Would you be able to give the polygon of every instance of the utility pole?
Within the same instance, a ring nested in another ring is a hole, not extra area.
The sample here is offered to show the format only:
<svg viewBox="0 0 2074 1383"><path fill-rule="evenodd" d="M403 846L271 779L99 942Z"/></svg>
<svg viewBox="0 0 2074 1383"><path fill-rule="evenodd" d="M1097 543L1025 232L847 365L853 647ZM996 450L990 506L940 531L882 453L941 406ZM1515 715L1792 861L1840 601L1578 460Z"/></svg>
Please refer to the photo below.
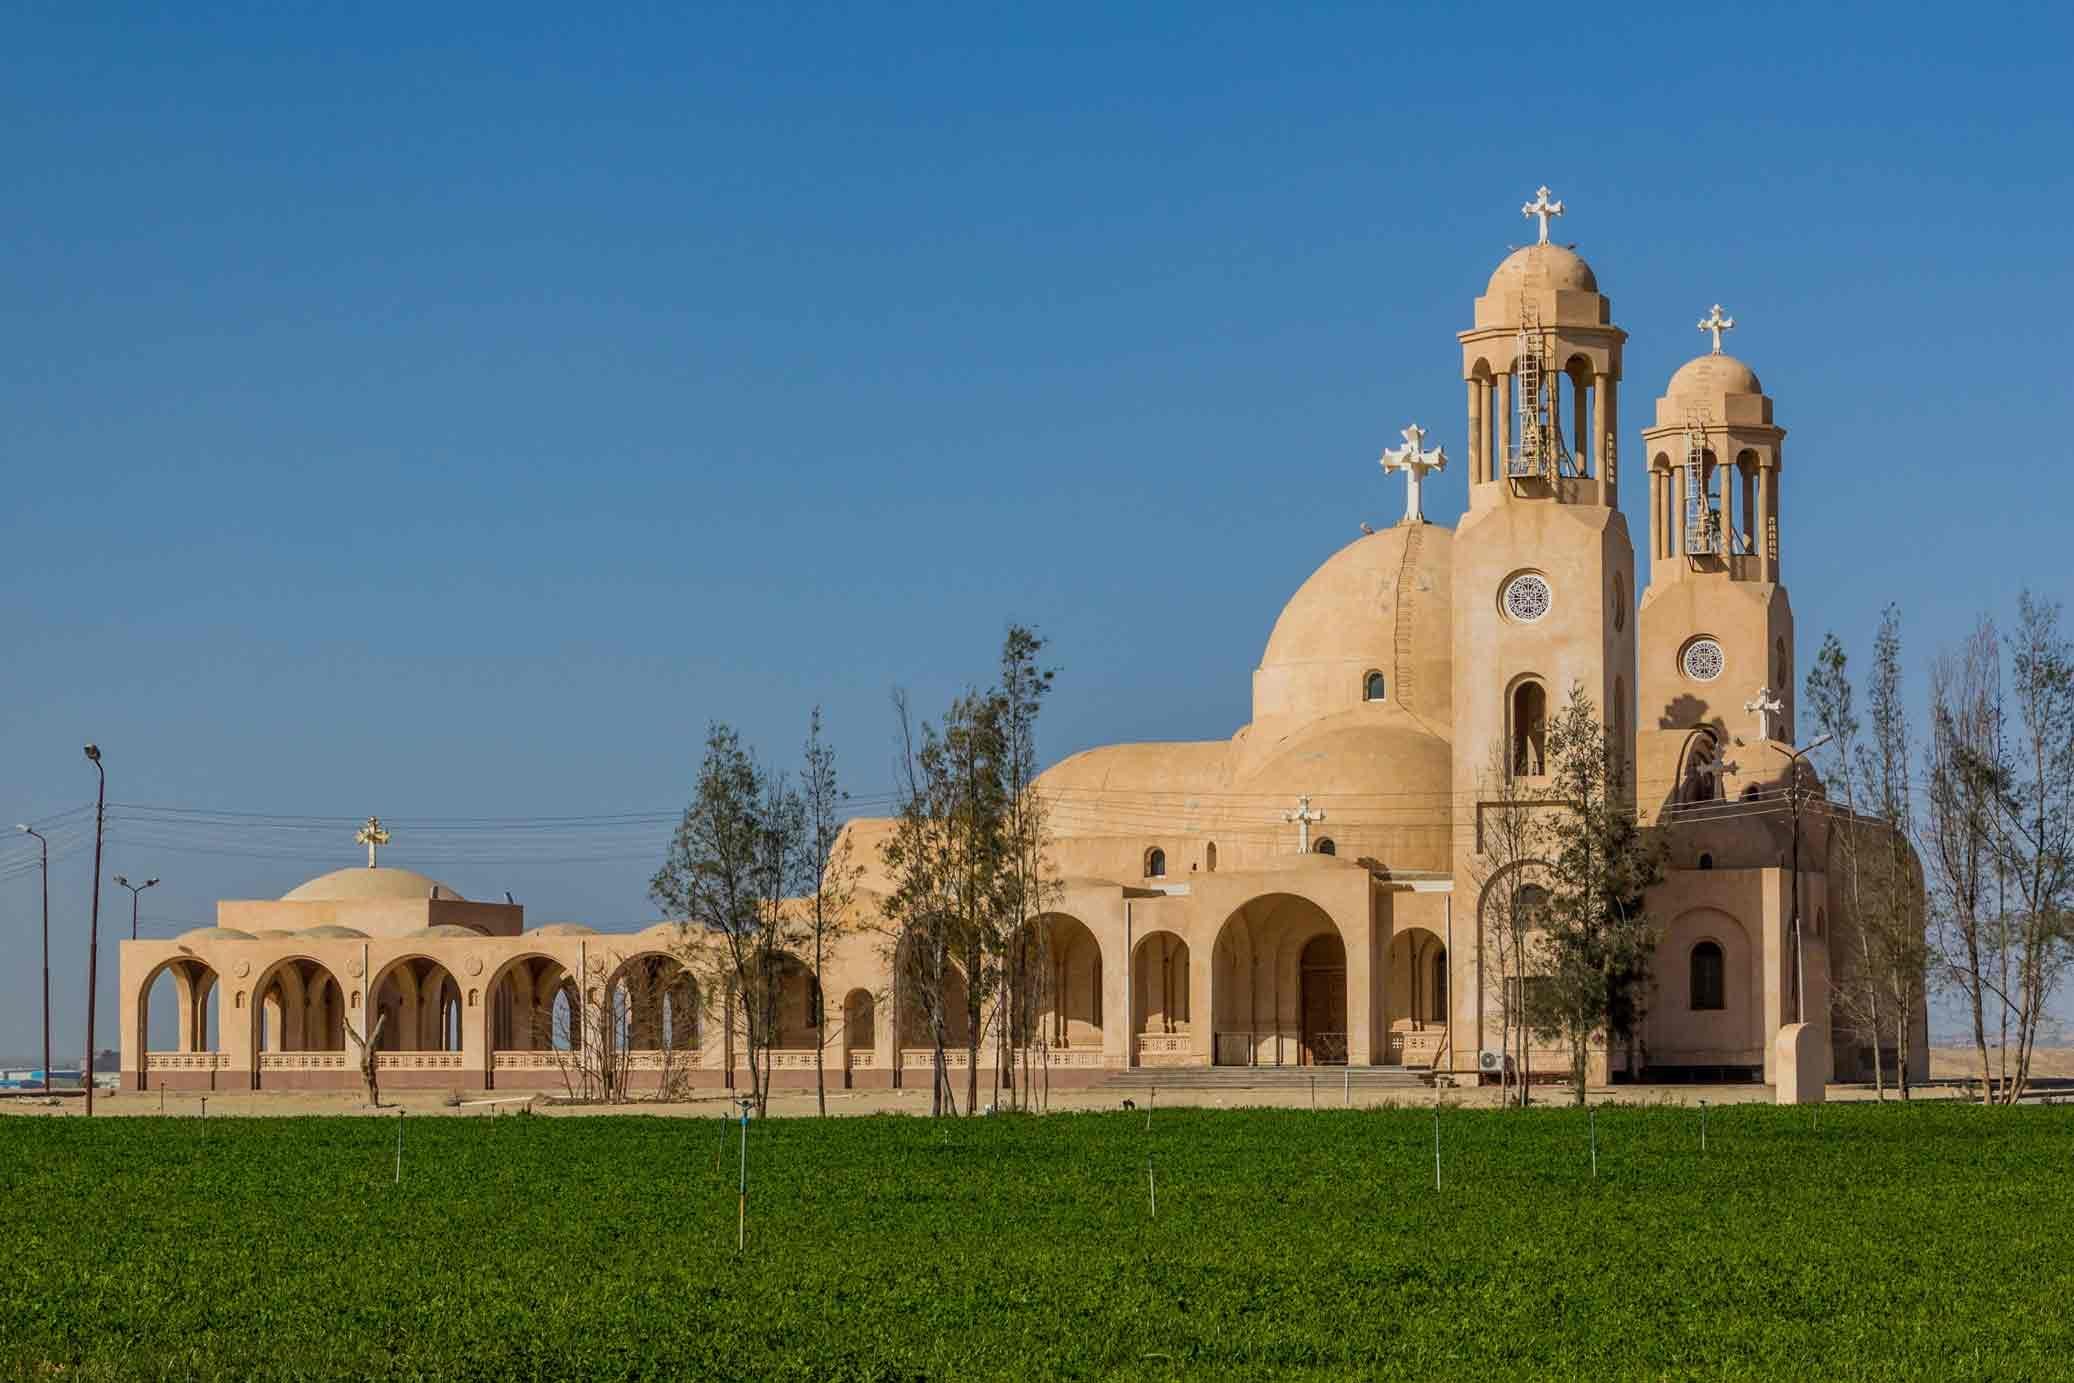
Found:
<svg viewBox="0 0 2074 1383"><path fill-rule="evenodd" d="M131 891L133 896L132 941L139 940L139 926L138 899L142 892L158 884L161 880L156 877L149 878L142 885L132 885L124 875L115 875L112 882Z"/></svg>
<svg viewBox="0 0 2074 1383"><path fill-rule="evenodd" d="M85 1109L87 1117L92 1117L94 1100L94 1078L93 1063L97 1009L96 1002L98 967L98 918L105 818L105 771L97 745L89 743L84 746L85 757L96 767L99 777L96 808L94 865L90 922L90 944L88 976L86 1054L82 1072L85 1091Z"/></svg>
<svg viewBox="0 0 2074 1383"><path fill-rule="evenodd" d="M1808 797L1806 756L1830 741L1834 737L1826 734L1799 749L1771 740L1772 747L1788 757L1790 778L1788 796L1792 825L1791 879L1793 892L1791 918L1793 938L1795 974L1795 1022L1805 1022L1804 951L1800 867L1802 812Z"/></svg>
<svg viewBox="0 0 2074 1383"><path fill-rule="evenodd" d="M49 924L48 855L48 841L42 834L26 824L20 824L17 830L38 840L41 852L42 898L42 972L43 992L42 1035L43 1041L42 1060L44 1093L48 1094L51 1088Z"/></svg>

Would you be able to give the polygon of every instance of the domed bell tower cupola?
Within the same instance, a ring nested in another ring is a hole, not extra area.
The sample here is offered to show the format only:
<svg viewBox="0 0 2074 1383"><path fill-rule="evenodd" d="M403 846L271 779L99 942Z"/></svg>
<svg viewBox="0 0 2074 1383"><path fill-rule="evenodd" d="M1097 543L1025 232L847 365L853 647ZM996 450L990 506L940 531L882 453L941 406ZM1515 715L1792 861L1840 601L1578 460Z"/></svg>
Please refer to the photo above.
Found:
<svg viewBox="0 0 2074 1383"><path fill-rule="evenodd" d="M1617 398L1625 333L1610 322L1610 305L1588 264L1571 248L1549 242L1549 222L1565 210L1544 185L1521 212L1538 223L1538 242L1513 251L1498 267L1474 307L1474 328L1460 333L1468 395L1470 498L1473 507L1515 499L1616 506Z"/></svg>
<svg viewBox="0 0 2074 1383"><path fill-rule="evenodd" d="M1717 303L1697 326L1712 337L1710 350L1677 369L1657 404L1654 425L1643 430L1650 494L1651 580L1639 610L1641 715L1644 728L1675 733L1680 744L1702 728L1725 742L1793 739L1793 617L1781 577L1778 482L1785 431L1774 422L1773 405L1750 366L1722 351L1722 335L1736 326ZM1723 775L1715 782L1698 781L1666 760L1653 765L1668 797L1728 795L1735 787ZM1752 775L1777 767L1775 756L1747 748L1739 754Z"/></svg>

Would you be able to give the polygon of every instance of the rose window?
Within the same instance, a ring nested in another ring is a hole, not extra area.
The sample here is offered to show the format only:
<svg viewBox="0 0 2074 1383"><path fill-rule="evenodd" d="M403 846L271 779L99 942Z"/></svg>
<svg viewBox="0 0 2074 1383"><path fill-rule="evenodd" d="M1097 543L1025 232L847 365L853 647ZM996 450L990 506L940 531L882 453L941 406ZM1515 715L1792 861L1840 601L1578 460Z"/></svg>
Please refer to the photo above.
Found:
<svg viewBox="0 0 2074 1383"><path fill-rule="evenodd" d="M1706 682L1714 680L1721 676L1725 665L1725 658L1721 645L1713 639L1698 639L1687 645L1682 658L1682 667L1686 676L1696 681Z"/></svg>
<svg viewBox="0 0 2074 1383"><path fill-rule="evenodd" d="M1536 622L1547 614L1552 604L1552 590L1546 579L1538 574L1527 573L1513 578L1504 589L1502 600L1504 610L1512 618L1521 622Z"/></svg>

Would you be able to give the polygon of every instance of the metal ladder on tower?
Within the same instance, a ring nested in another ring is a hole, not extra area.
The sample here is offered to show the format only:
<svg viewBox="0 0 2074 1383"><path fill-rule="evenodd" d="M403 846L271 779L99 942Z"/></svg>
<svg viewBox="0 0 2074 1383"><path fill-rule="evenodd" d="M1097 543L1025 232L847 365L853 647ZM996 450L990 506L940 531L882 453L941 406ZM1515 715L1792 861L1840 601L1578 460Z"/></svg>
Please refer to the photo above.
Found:
<svg viewBox="0 0 2074 1383"><path fill-rule="evenodd" d="M1707 420L1701 412L1689 413L1686 424L1685 497L1685 554L1687 558L1714 555L1720 550L1719 517L1710 504L1706 488Z"/></svg>
<svg viewBox="0 0 2074 1383"><path fill-rule="evenodd" d="M1517 343L1517 360L1515 380L1517 428L1517 455L1509 460L1508 475L1513 478L1545 478L1543 435L1546 420L1542 398L1542 385L1545 372L1545 349L1540 327L1538 309L1534 304L1522 302L1521 325Z"/></svg>
<svg viewBox="0 0 2074 1383"><path fill-rule="evenodd" d="M1539 479L1552 485L1560 478L1570 478L1576 473L1564 444L1553 393L1548 344L1542 330L1537 305L1522 302L1516 366L1518 453L1508 464L1508 476L1518 479Z"/></svg>

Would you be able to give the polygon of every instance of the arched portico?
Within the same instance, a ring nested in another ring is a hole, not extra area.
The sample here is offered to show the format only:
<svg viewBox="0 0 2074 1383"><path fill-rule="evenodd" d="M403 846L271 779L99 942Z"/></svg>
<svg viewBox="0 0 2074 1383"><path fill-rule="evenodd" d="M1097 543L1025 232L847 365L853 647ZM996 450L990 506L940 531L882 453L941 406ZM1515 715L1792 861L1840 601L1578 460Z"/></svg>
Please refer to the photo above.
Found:
<svg viewBox="0 0 2074 1383"><path fill-rule="evenodd" d="M1192 1064L1191 1032L1190 953L1186 940L1171 930L1157 930L1140 937L1133 952L1131 1018L1136 1057L1140 1064Z"/></svg>
<svg viewBox="0 0 2074 1383"><path fill-rule="evenodd" d="M1369 1058L1367 990L1368 970L1326 910L1312 899L1292 894L1275 894L1249 900L1226 920L1213 943L1209 974L1215 1065L1365 1064Z"/></svg>
<svg viewBox="0 0 2074 1383"><path fill-rule="evenodd" d="M1444 1043L1448 1016L1448 953L1442 937L1428 928L1413 925L1397 933L1390 942L1387 967L1387 1010L1390 1020L1387 1039L1387 1059L1394 1063L1430 1065Z"/></svg>
<svg viewBox="0 0 2074 1383"><path fill-rule="evenodd" d="M392 961L368 988L373 998L370 1022L380 1021L382 1029L377 1048L384 1052L461 1052L463 1044L461 987L445 965L428 956L414 955Z"/></svg>
<svg viewBox="0 0 2074 1383"><path fill-rule="evenodd" d="M327 966L308 956L291 956L278 959L256 977L249 992L254 997L244 1012L235 1016L245 1022L253 1088L301 1088L338 1081L350 1065L346 1055L347 996Z"/></svg>
<svg viewBox="0 0 2074 1383"><path fill-rule="evenodd" d="M216 1073L222 1063L219 990L217 971L198 958L182 956L164 962L145 975L137 992L135 1050L144 1054L135 1073L138 1088L214 1088ZM163 1028L170 1018L169 1040L153 1043L154 1009Z"/></svg>

